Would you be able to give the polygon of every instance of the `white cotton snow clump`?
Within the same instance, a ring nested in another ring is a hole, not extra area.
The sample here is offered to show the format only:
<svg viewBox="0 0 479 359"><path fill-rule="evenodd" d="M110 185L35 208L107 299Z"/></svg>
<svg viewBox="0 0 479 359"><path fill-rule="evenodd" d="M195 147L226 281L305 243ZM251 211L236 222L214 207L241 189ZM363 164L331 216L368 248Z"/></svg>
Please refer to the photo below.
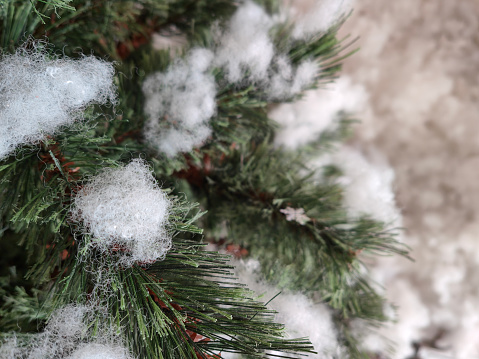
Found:
<svg viewBox="0 0 479 359"><path fill-rule="evenodd" d="M79 340L84 337L87 331L83 320L91 309L87 306L75 305L69 305L60 309L53 313L44 331L38 334L35 339L26 346L18 346L19 353L27 352L29 356L19 355L18 358L39 359L45 359L54 358L64 353L67 353L75 348Z"/></svg>
<svg viewBox="0 0 479 359"><path fill-rule="evenodd" d="M104 251L108 251L112 249L121 249L120 264L130 265L136 262L148 262L164 258L171 245L171 237L167 229L169 211L171 203L167 196L158 186L147 164L138 158L122 168L107 168L87 182L75 196L72 214L74 220L83 222L83 224L93 237L92 245Z"/></svg>
<svg viewBox="0 0 479 359"><path fill-rule="evenodd" d="M251 80L261 80L266 78L268 70L274 55L274 46L268 34L269 29L274 24L269 15L258 5L248 0L239 8L231 19L227 30L221 38L219 47L216 53L215 64L225 68L229 82L237 82L243 79L246 71L248 71Z"/></svg>
<svg viewBox="0 0 479 359"><path fill-rule="evenodd" d="M34 44L32 51L21 47L16 53L9 55L3 55L0 62L0 125L3 129L0 133L0 159L12 153L20 144L33 143L42 139L47 135L52 135L61 126L71 124L81 116L81 110L93 103L104 104L110 101L115 103L115 89L113 83L114 70L113 65L92 56L84 56L79 59L49 57L45 50L40 49Z"/></svg>
<svg viewBox="0 0 479 359"><path fill-rule="evenodd" d="M287 56L277 51L271 38L269 32L277 21L266 13L262 7L250 1L246 1L235 13L224 32L217 36L218 44L214 64L224 69L227 79L231 83L253 83L263 89L270 100L280 100L292 97L313 84L319 69L318 64L310 60L306 60L293 67Z"/></svg>
<svg viewBox="0 0 479 359"><path fill-rule="evenodd" d="M78 350L73 353L68 359L128 359L132 357L130 355L125 348L118 346L113 346L101 344L91 343L84 346Z"/></svg>
<svg viewBox="0 0 479 359"><path fill-rule="evenodd" d="M314 303L307 297L301 293L287 292L283 292L268 304L268 308L277 311L276 322L284 324L286 333L289 338L308 337L318 354L311 354L307 357L315 358L319 355L323 358L330 359L338 357L343 357L344 351L340 345L338 339L338 332L332 320L332 312L325 304L319 303ZM258 295L262 295L261 299L266 302L282 291L266 283L260 274L260 262L251 259L247 261L233 261L235 268L235 272L238 277L240 282L246 284L248 288L254 291Z"/></svg>
<svg viewBox="0 0 479 359"><path fill-rule="evenodd" d="M352 83L351 79L347 77L341 77L327 88L308 91L303 98L293 103L282 104L274 108L269 112L269 116L274 120L280 124L280 128L277 132L275 138L275 144L278 146L283 146L289 149L295 149L319 138L320 134L326 130L334 130L337 126L337 121L341 113L359 113L367 108L368 95L363 87Z"/></svg>
<svg viewBox="0 0 479 359"><path fill-rule="evenodd" d="M4 343L0 348L0 359L57 359L61 358L72 359L133 359L118 334L118 328L112 327L104 321L100 321L95 330L95 334L93 338L91 328L88 323L92 316L97 316L92 307L70 304L54 312L43 332L23 341L14 337Z"/></svg>
<svg viewBox="0 0 479 359"><path fill-rule="evenodd" d="M84 329L83 319L90 309L90 308L86 306L76 305L68 305L58 310L53 314L49 320L45 331L54 336L77 337L81 335Z"/></svg>
<svg viewBox="0 0 479 359"><path fill-rule="evenodd" d="M269 99L275 100L286 99L298 94L313 83L319 69L318 64L309 60L302 61L295 70L285 55L276 57L274 61L276 71L270 71L270 75L266 82L265 89L268 95Z"/></svg>
<svg viewBox="0 0 479 359"><path fill-rule="evenodd" d="M21 355L21 351L18 344L17 338L14 336L0 342L0 359L14 359L21 358L20 355Z"/></svg>
<svg viewBox="0 0 479 359"><path fill-rule="evenodd" d="M148 77L143 84L143 92L146 99L144 108L147 118L144 129L145 140L160 151L171 157L180 152L187 152L198 146L202 145L211 134L209 119L216 114L216 88L214 76L208 71L214 56L212 52L206 49L193 49L185 60L178 60L163 73L156 73Z"/></svg>
<svg viewBox="0 0 479 359"><path fill-rule="evenodd" d="M369 159L357 150L344 146L331 156L332 162L340 168L343 172L343 176L338 179L344 188L344 203L351 217L357 217L363 215L367 215L377 220L390 224L401 225L402 221L400 212L396 205L395 195L393 189L394 171L377 152L373 153Z"/></svg>
<svg viewBox="0 0 479 359"><path fill-rule="evenodd" d="M325 32L338 23L342 17L346 15L351 11L353 0L315 0L313 6L309 7L309 4L305 4L308 8L307 13L302 13L300 8L303 3L312 2L307 0L295 0L289 10L291 11L296 19L296 23L292 33L293 37L299 39L306 38L314 35L318 33Z"/></svg>

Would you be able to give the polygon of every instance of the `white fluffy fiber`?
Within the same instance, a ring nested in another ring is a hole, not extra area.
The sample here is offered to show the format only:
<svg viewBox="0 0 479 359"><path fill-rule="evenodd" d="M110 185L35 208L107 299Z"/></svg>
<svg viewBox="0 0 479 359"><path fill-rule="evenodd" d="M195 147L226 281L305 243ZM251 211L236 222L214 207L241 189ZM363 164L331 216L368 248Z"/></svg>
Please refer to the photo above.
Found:
<svg viewBox="0 0 479 359"><path fill-rule="evenodd" d="M357 217L363 215L368 215L375 219L386 223L390 226L397 227L401 225L401 215L396 203L395 195L393 190L394 172L392 168L387 164L382 156L377 152L369 152L369 159L359 151L351 147L344 146L331 155L332 162L342 170L343 174L338 180L345 189L344 196L344 203L351 217Z"/></svg>
<svg viewBox="0 0 479 359"><path fill-rule="evenodd" d="M179 60L171 66L163 73L156 73L148 77L143 84L143 91L146 99L144 110L147 115L144 131L145 139L160 151L169 156L173 156L180 152L187 152L198 146L202 145L211 133L208 120L216 113L216 87L213 75L208 71L214 56L208 49L193 49L185 60Z"/></svg>
<svg viewBox="0 0 479 359"><path fill-rule="evenodd" d="M268 304L269 308L277 311L276 321L285 325L286 332L289 338L308 337L318 354L312 354L306 357L315 358L319 357L327 359L331 359L344 356L344 352L339 344L337 335L338 333L332 321L332 312L327 306L321 303L314 303L304 295L300 293L293 293L283 292ZM254 291L264 302L268 301L280 292L280 290L269 285L261 278L260 271L260 263L255 260L250 260L246 261L234 261L235 270L240 282L246 284L248 288Z"/></svg>
<svg viewBox="0 0 479 359"><path fill-rule="evenodd" d="M219 48L216 51L215 64L225 68L229 82L238 82L243 80L247 70L249 73L250 79L258 81L266 78L268 74L268 70L275 53L274 46L269 36L268 32L273 23L269 15L258 5L251 1L247 1L241 6L240 6L230 21L227 31L221 36Z"/></svg>
<svg viewBox="0 0 479 359"><path fill-rule="evenodd" d="M97 332L95 338L90 337L90 331L87 324L89 318L95 314L92 307L71 304L54 312L44 330L26 342L22 342L14 337L4 343L0 348L0 359L134 359L125 347L116 333L118 331L103 322L96 328Z"/></svg>
<svg viewBox="0 0 479 359"><path fill-rule="evenodd" d="M114 346L102 344L89 343L74 352L68 359L130 359L131 357L127 350L120 346Z"/></svg>
<svg viewBox="0 0 479 359"><path fill-rule="evenodd" d="M354 113L360 115L366 108L368 96L365 90L362 86L352 83L351 79L347 77L342 77L325 89L319 89L306 92L305 96L301 99L293 103L288 103L277 106L269 112L269 116L274 120L279 123L281 127L277 132L275 138L275 144L278 146L283 146L290 149L295 149L309 142L316 140L323 131L335 129L338 117L341 112L350 113Z"/></svg>
<svg viewBox="0 0 479 359"><path fill-rule="evenodd" d="M85 315L89 312L90 308L86 306L76 305L70 305L58 310L49 319L46 331L53 336L78 337L82 335L85 330L83 322Z"/></svg>
<svg viewBox="0 0 479 359"><path fill-rule="evenodd" d="M23 354L17 358L38 359L48 359L57 357L61 357L75 348L79 340L84 337L87 331L83 322L84 317L86 316L90 309L84 306L69 305L53 313L45 330L41 333L25 348L19 348Z"/></svg>
<svg viewBox="0 0 479 359"><path fill-rule="evenodd" d="M12 337L2 341L0 341L0 359L20 359L21 357L21 350L19 347L17 339L15 336Z"/></svg>
<svg viewBox="0 0 479 359"><path fill-rule="evenodd" d="M215 65L224 68L228 80L232 83L242 83L249 82L255 84L264 90L270 100L281 100L289 98L299 93L313 83L320 67L314 62L306 60L296 66L292 65L286 55L277 51L269 34L270 30L277 21L268 15L263 8L251 1L245 1L238 9L230 21L226 30L218 38L219 45L216 50Z"/></svg>
<svg viewBox="0 0 479 359"><path fill-rule="evenodd" d="M81 221L86 228L93 236L93 245L105 251L113 249L122 248L123 252L120 262L124 264L131 264L136 261L147 262L163 258L171 246L171 237L167 230L170 202L167 196L158 186L148 166L144 161L137 159L120 168L108 168L89 180L75 196L72 214L74 220Z"/></svg>
<svg viewBox="0 0 479 359"><path fill-rule="evenodd" d="M315 78L319 71L319 65L313 61L306 60L302 62L294 69L285 55L280 55L275 58L274 63L275 65L269 76L265 81L266 85L264 87L269 99L275 100L288 99L298 94L313 83Z"/></svg>
<svg viewBox="0 0 479 359"><path fill-rule="evenodd" d="M353 0L296 0L288 2L290 5L289 10L295 19L296 23L292 33L293 37L298 38L306 38L315 34L327 31L331 27L337 24L340 19L351 11Z"/></svg>
<svg viewBox="0 0 479 359"><path fill-rule="evenodd" d="M342 145L334 150L332 153L323 155L311 160L308 166L313 169L319 169L326 165L334 165L340 169L343 174L337 179L337 183L341 185L343 189L343 205L347 211L351 219L357 218L365 215L374 219L385 223L388 228L398 228L402 226L402 216L396 202L396 197L393 189L395 175L394 171L388 164L382 155L376 149L371 149L365 154L358 149L346 145Z"/></svg>
<svg viewBox="0 0 479 359"><path fill-rule="evenodd" d="M21 48L11 55L3 54L0 63L0 124L2 128L0 135L0 159L11 153L18 146L25 143L33 143L55 132L60 126L70 124L80 116L80 111L88 105L94 103L104 104L109 100L114 102L115 94L113 83L114 70L113 65L92 56L85 56L76 60L68 58L50 58L45 51L41 49L39 43L34 43L31 50Z"/></svg>

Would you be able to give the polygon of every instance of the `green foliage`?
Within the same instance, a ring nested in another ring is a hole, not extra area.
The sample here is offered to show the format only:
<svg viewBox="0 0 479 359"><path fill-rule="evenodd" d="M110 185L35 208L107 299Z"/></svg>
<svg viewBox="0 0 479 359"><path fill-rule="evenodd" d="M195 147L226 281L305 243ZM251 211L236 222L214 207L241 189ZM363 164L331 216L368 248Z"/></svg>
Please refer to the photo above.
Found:
<svg viewBox="0 0 479 359"><path fill-rule="evenodd" d="M260 259L264 275L280 287L298 290L320 291L324 300L334 308L342 310L344 317L354 316L363 317L363 305L374 292L360 274L361 264L357 258L358 252L407 254L394 240L394 232L384 230L383 225L367 218L353 220L348 218L342 205L342 189L332 181L319 183L315 173L305 168L300 157L280 150L272 150L265 144L250 147L248 151L232 151L230 157L216 162L212 159L207 171L195 170L196 178L190 181L205 207L209 209L205 225L206 235L219 240L225 224L228 232L227 242L243 246L256 258ZM309 220L303 224L288 219L283 213L287 208L303 209Z"/></svg>
<svg viewBox="0 0 479 359"><path fill-rule="evenodd" d="M96 282L98 286L94 290L97 300L108 310L113 321L123 326L125 336L135 352L142 358L187 358L204 357L222 352L236 352L258 356L267 349L284 351L286 358L289 350L296 352L310 352L312 348L307 341L281 339L282 326L272 322L272 313L261 304L253 301L250 294L231 280L230 266L226 265L227 257L212 253L202 251L198 242L176 239L175 250L162 261L145 268L138 266L122 270L115 269L106 263L82 261L77 261L71 273L62 280L63 285L62 294L86 292L92 280L89 276L97 276L101 273L107 274L108 282L104 284ZM57 300L55 306L70 302L72 298L61 296L54 296Z"/></svg>
<svg viewBox="0 0 479 359"><path fill-rule="evenodd" d="M49 7L44 10L48 10L52 8L55 12L57 14L60 9L72 11L76 11L74 7L68 4L72 2L74 0L38 0L38 3L42 3ZM35 5L36 1L34 0L30 0L31 5L32 4L34 12L41 18L42 23L45 23L44 18L48 18L48 16L43 13L39 11Z"/></svg>
<svg viewBox="0 0 479 359"><path fill-rule="evenodd" d="M43 294L38 290L34 290L33 295L27 293L24 287L15 287L13 294L2 293L5 297L5 302L0 310L0 316L2 319L3 331L10 331L17 330L20 328L24 331L33 331L37 330L37 325L38 321L46 321L48 318L49 310L42 306L39 297Z"/></svg>
<svg viewBox="0 0 479 359"><path fill-rule="evenodd" d="M286 353L311 352L312 348L307 340L282 340L282 326L273 322L273 312L251 299L252 295L233 281L227 256L201 250L203 246L193 235L203 232L193 225L201 213L191 216L186 215L192 210L192 206L183 201L177 200L170 218L170 223L175 231L174 249L161 261L151 264L136 265L131 268L119 268L112 260L114 253L107 255L88 250L86 244L91 238L87 235L76 235L76 242L67 249L71 255L55 265L57 276L46 301L52 311L72 302L96 302L100 310L107 310L111 321L123 329L123 334L133 351L142 358L206 358L219 352L236 352L259 357L266 350L276 350L284 352L284 358L291 357ZM54 247L52 251L58 258L65 249ZM95 326L95 320L101 320L99 315L88 325Z"/></svg>
<svg viewBox="0 0 479 359"><path fill-rule="evenodd" d="M272 312L251 299L251 295L232 281L230 267L226 263L227 257L202 251L202 245L191 235L203 232L193 225L199 215L186 217L192 206L177 200L170 220L176 233L175 247L165 260L146 267L116 268L104 254L88 251L82 244L89 240L89 236L81 237L81 228L69 226L68 219L70 196L82 179L95 173L106 165L117 165L124 155L125 145L116 146L106 137L89 126L78 125L65 131L54 140L46 140L38 152L22 150L23 158L12 158L1 168L4 173L0 191L3 195L2 217L5 223L10 223L10 230L22 235L25 249L37 259L27 275L38 288L44 282L43 292L48 288L48 296L39 302L38 292L32 297L18 287L4 299L1 323L7 329L24 322L23 330L28 330L32 321L45 320L49 313L73 301L86 301L86 292L108 308L112 322L121 325L134 352L145 358L206 357L220 351L229 351L258 356L267 349L288 352L311 352L311 346L306 340L286 340L281 338L282 326L274 323ZM8 189L15 187L18 195L8 196ZM194 342L196 336L205 336L208 340ZM70 234L71 228L75 230L75 237ZM100 275L105 285L99 279Z"/></svg>
<svg viewBox="0 0 479 359"><path fill-rule="evenodd" d="M71 13L75 11L75 7L68 5L73 0L30 0L26 1L20 0L0 0L0 22L2 30L1 41L1 45L4 50L12 51L20 40L33 33L36 28L41 24L45 24L45 22L53 12L57 17L59 13Z"/></svg>
<svg viewBox="0 0 479 359"><path fill-rule="evenodd" d="M39 17L47 17L44 13L48 10L52 10L56 12L62 9L71 11L75 11L75 8L69 4L74 0L29 0L24 2L27 3L31 6L31 11L35 12ZM14 5L18 6L20 2L16 0L0 0L0 10L3 11L10 5ZM36 6L43 6L43 8L38 9Z"/></svg>

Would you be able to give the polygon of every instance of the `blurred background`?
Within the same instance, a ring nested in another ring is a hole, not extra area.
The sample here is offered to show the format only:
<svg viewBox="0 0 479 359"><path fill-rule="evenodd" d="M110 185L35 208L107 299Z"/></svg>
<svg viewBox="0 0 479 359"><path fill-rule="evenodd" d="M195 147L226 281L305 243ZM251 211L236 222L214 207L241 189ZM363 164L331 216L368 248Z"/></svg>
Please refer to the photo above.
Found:
<svg viewBox="0 0 479 359"><path fill-rule="evenodd" d="M354 11L342 29L343 36L360 37L355 46L361 50L346 60L342 78L328 89L320 89L300 103L294 105L297 109L322 96L334 97L338 103L351 105L361 123L355 126L355 136L348 144L373 166L380 166L385 174L392 168L394 175L375 178L391 188L400 215L390 219L404 227L402 240L411 247L414 262L396 258L385 258L370 264L371 275L385 288L385 296L398 307L397 322L387 329L363 338L364 346L377 353L378 358L387 357L388 338L396 342L396 358L458 358L470 359L479 358L479 224L478 220L479 198L479 35L479 0L409 0L393 1L361 0L353 3ZM315 0L286 1L299 13L307 14Z"/></svg>

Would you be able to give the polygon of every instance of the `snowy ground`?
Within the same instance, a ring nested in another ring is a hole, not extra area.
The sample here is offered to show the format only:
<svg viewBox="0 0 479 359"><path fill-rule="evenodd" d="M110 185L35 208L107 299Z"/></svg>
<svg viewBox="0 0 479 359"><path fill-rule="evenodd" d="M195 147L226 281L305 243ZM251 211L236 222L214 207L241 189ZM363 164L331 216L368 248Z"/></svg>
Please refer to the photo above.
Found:
<svg viewBox="0 0 479 359"><path fill-rule="evenodd" d="M476 177L479 172L479 2L475 0L406 0L396 1L362 0L356 2L354 13L343 29L343 33L361 37L357 43L362 50L346 61L344 74L350 78L354 86L363 86L369 98L358 117L363 120L351 145L364 153L381 153L395 170L394 189L398 205L402 212L405 230L404 241L411 246L415 263L399 260L384 264L378 263L372 268L373 275L385 285L389 299L399 306L399 322L381 333L396 340L398 344L396 358L403 359L414 354L412 341L420 342L418 358L479 359L479 182ZM376 336L365 343L381 352L385 341ZM300 0L294 6L307 6L308 1Z"/></svg>

